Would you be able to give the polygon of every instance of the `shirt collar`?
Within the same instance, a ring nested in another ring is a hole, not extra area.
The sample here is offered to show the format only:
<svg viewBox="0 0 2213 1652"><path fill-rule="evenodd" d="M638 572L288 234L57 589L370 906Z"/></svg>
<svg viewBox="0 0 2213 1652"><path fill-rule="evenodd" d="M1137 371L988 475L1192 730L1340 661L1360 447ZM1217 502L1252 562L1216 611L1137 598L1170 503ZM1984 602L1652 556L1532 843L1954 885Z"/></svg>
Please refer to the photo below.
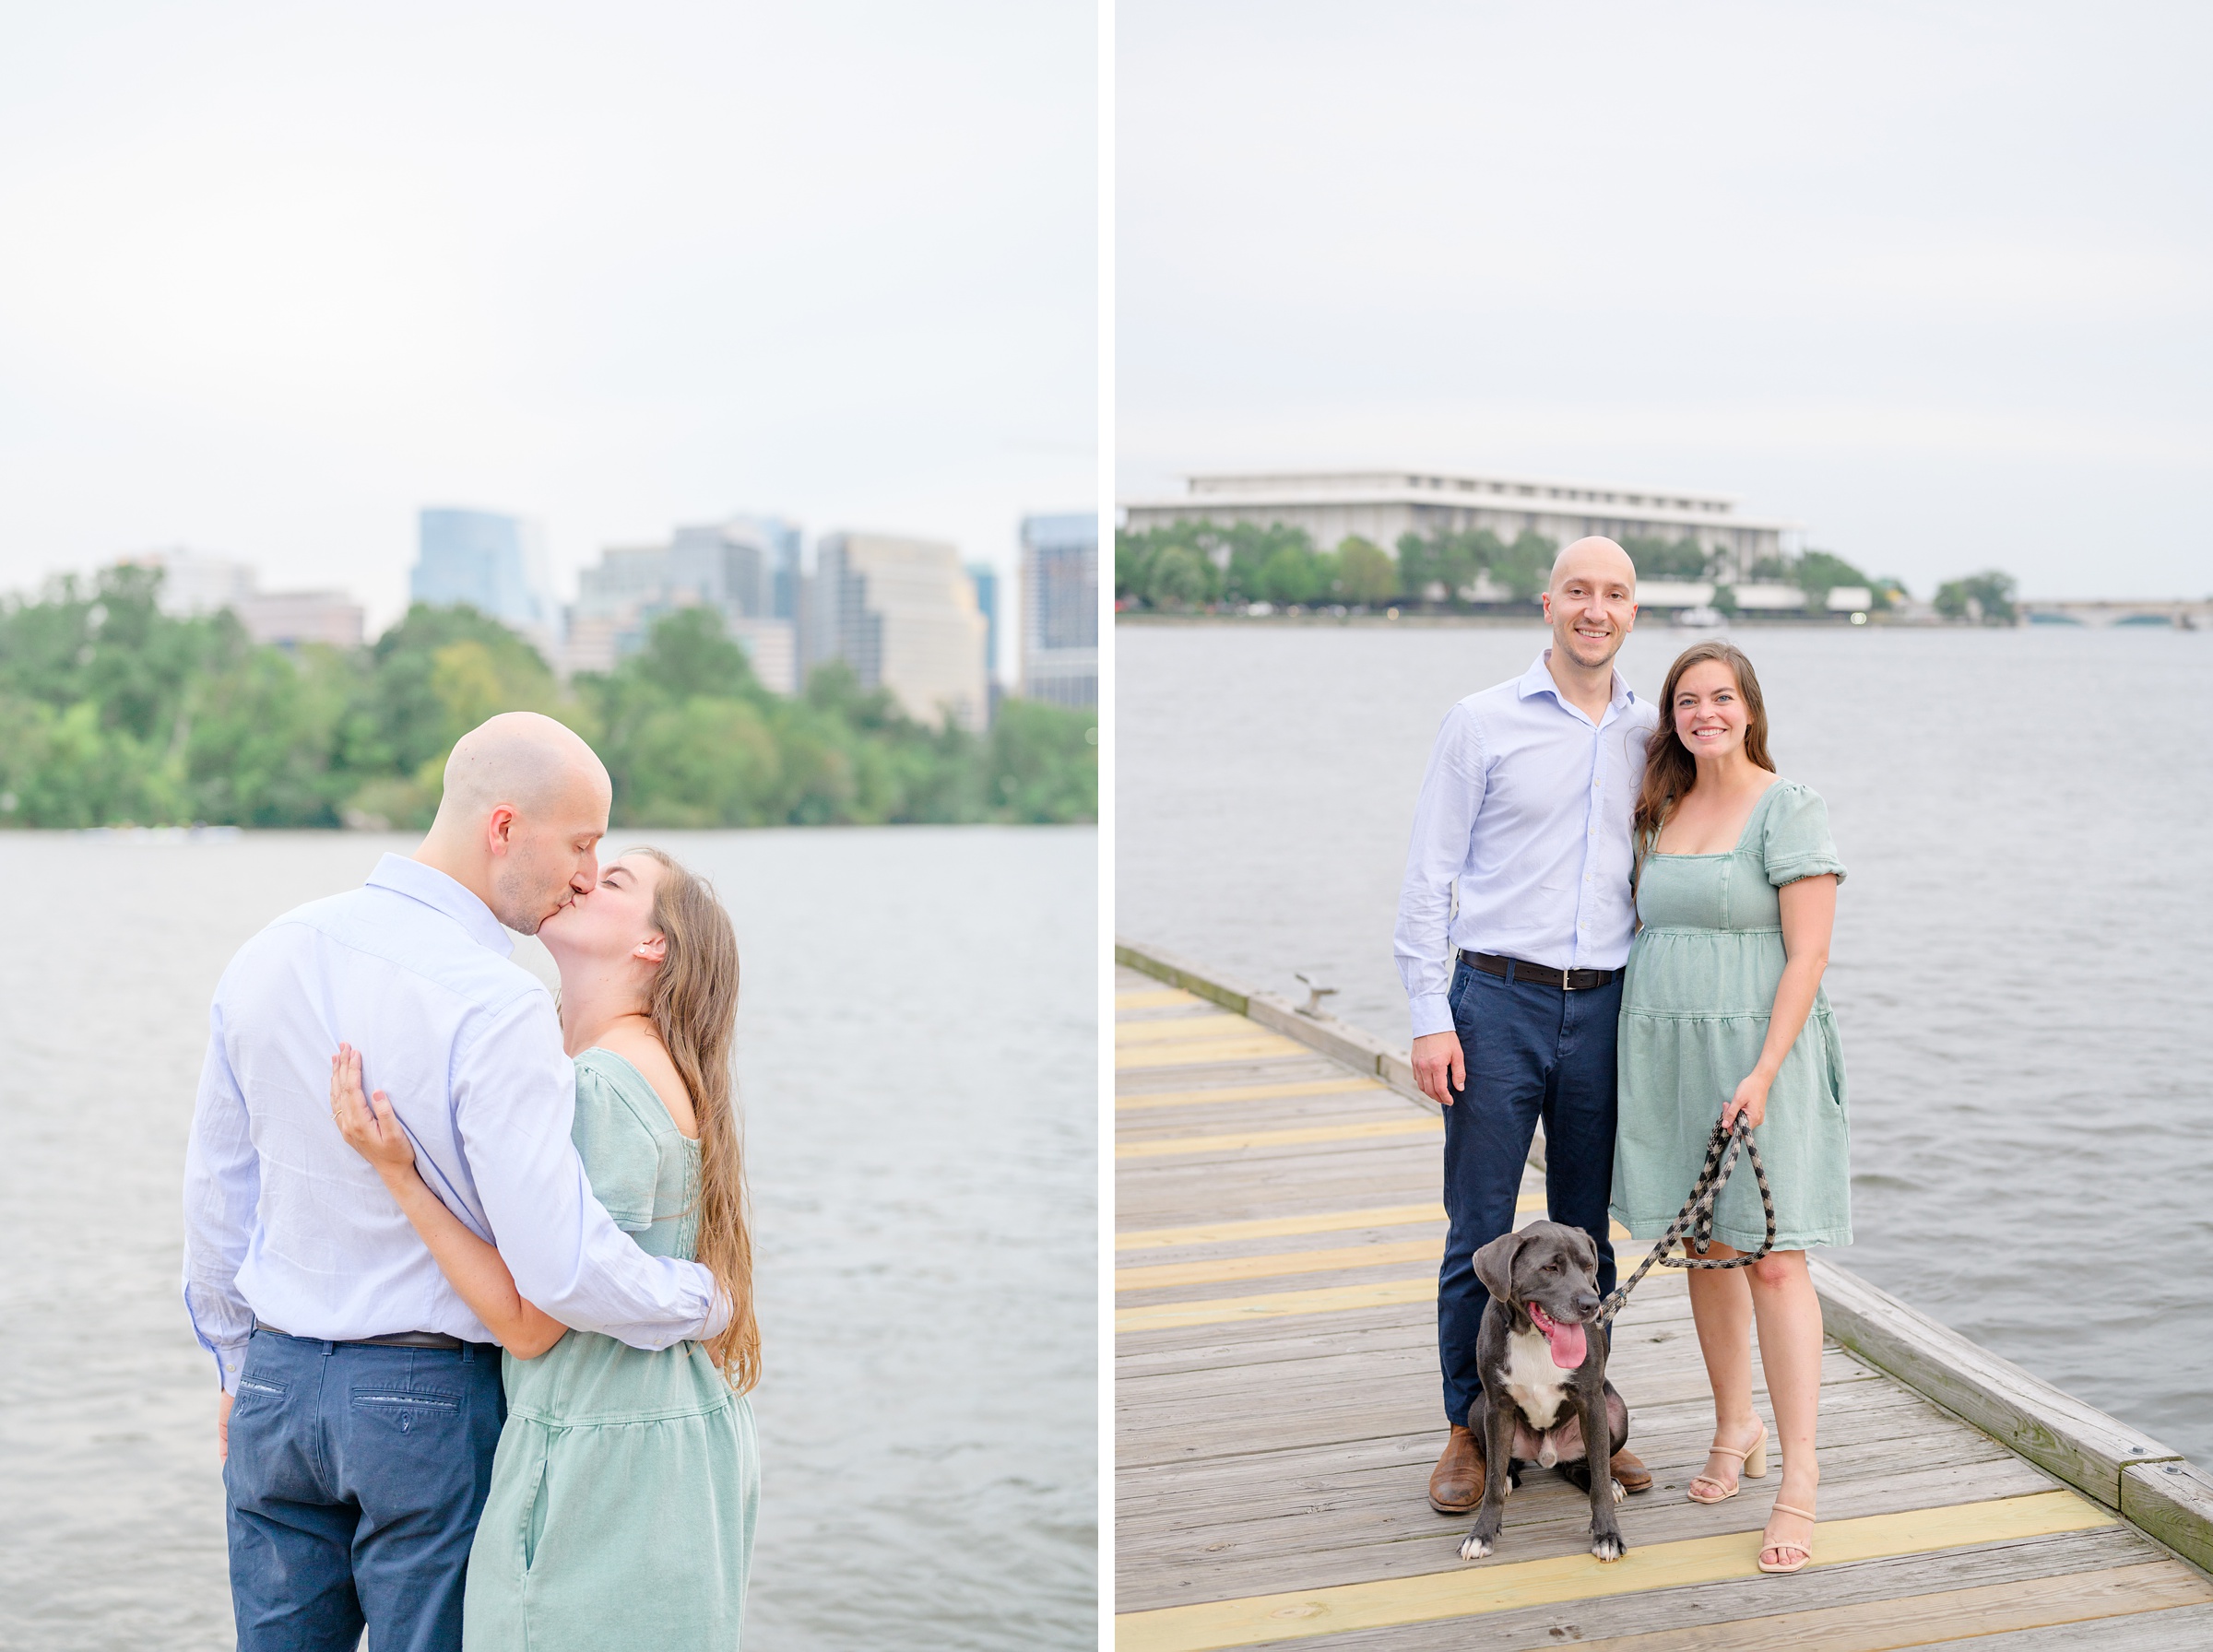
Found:
<svg viewBox="0 0 2213 1652"><path fill-rule="evenodd" d="M457 922L476 942L507 957L512 954L514 940L485 903L452 877L420 861L388 853L384 855L366 881L369 886L385 889L425 904Z"/></svg>
<svg viewBox="0 0 2213 1652"><path fill-rule="evenodd" d="M1547 647L1540 650L1532 666L1517 684L1519 698L1524 700L1537 695L1550 693L1564 709L1568 705L1547 667L1552 649ZM1616 668L1610 673L1609 702L1613 711L1623 712L1635 702L1635 694Z"/></svg>

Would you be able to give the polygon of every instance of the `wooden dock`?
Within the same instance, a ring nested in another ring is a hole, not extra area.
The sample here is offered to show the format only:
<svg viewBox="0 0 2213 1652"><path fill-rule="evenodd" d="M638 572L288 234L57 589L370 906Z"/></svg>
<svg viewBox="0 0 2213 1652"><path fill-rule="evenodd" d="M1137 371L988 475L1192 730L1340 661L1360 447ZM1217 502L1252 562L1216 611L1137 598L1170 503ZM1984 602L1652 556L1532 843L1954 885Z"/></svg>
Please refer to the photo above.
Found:
<svg viewBox="0 0 2213 1652"><path fill-rule="evenodd" d="M1424 1492L1443 1433L1435 1351L1434 1287L1442 1233L1437 1109L1403 1094L1404 1062L1361 1033L1124 944L1118 976L1116 1612L1119 1652L1177 1652L1294 1644L1311 1652L1594 1646L1647 1652L1723 1647L1886 1648L1964 1643L1999 1652L2088 1647L2154 1652L2213 1646L2213 1580L2146 1532L2152 1529L2202 1564L2212 1557L2213 1479L2146 1438L1954 1336L1841 1269L1816 1266L1833 1339L1825 1352L1819 1523L1814 1564L1795 1577L1762 1576L1753 1564L1780 1470L1715 1507L1686 1500L1711 1432L1711 1408L1679 1270L1649 1275L1617 1321L1610 1374L1632 1407L1632 1445L1654 1472L1654 1488L1620 1506L1630 1555L1609 1566L1587 1554L1588 1503L1556 1475L1533 1469L1511 1500L1498 1554L1466 1564L1455 1552L1467 1520L1434 1515ZM1540 1181L1524 1182L1523 1220L1544 1215Z"/></svg>

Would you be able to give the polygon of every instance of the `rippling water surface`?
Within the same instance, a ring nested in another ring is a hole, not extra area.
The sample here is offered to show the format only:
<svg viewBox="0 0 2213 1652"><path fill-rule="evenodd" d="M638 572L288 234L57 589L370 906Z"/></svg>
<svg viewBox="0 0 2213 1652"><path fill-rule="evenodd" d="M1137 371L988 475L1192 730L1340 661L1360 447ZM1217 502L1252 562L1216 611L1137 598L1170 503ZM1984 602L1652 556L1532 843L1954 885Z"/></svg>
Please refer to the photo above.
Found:
<svg viewBox="0 0 2213 1652"><path fill-rule="evenodd" d="M747 1644L775 1649L1081 1647L1095 1641L1095 833L1089 830L902 830L651 835L716 882L736 920L745 973L738 1066L748 1129L767 1376L754 1398L763 1456L763 1494ZM254 834L219 844L6 833L17 875L0 927L0 1645L14 1650L231 1646L211 1361L195 1344L179 1297L181 1163L213 984L233 949L273 914L361 879L380 851L411 844L349 834Z"/></svg>
<svg viewBox="0 0 2213 1652"><path fill-rule="evenodd" d="M1837 1257L1959 1330L2204 1463L2213 1462L2213 635L2159 630L1907 631L1749 629L1737 636L1761 672L1780 771L1823 792L1847 868L1828 980L1849 1069L1856 1245ZM1320 972L1344 1018L1399 1041L1408 1033L1390 940L1414 797L1437 724L1454 699L1522 673L1546 639L1541 629L1126 625L1118 629L1118 927L1277 991L1298 992L1292 971ZM1633 635L1619 662L1633 688L1651 694L1686 634L1656 627Z"/></svg>

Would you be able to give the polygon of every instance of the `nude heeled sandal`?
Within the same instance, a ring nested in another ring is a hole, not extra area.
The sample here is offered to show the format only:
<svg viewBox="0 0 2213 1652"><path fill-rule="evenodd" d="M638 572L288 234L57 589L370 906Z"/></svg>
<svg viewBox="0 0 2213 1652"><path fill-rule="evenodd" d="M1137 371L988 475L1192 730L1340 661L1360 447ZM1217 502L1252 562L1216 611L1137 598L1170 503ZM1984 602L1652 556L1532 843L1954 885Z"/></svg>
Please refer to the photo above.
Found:
<svg viewBox="0 0 2213 1652"><path fill-rule="evenodd" d="M1719 1487L1722 1482L1702 1473L1693 1478L1686 1488L1686 1495L1690 1501L1704 1504L1719 1504L1739 1494L1742 1478L1765 1478L1767 1471L1767 1434L1763 1423L1759 1436L1751 1446L1742 1449L1728 1447L1716 1442L1710 1446L1710 1453L1737 1458L1742 1466L1738 1484L1730 1486L1716 1495L1700 1495L1697 1489L1700 1484Z"/></svg>
<svg viewBox="0 0 2213 1652"><path fill-rule="evenodd" d="M1797 1573L1811 1562L1810 1535L1808 1544L1786 1543L1762 1543L1762 1553L1770 1549L1781 1552L1795 1552L1800 1555L1795 1563L1787 1564L1770 1564L1763 1558L1756 1558L1756 1565L1761 1573L1774 1575L1788 1575ZM1817 1520L1814 1512L1778 1502L1772 1505L1773 1511L1787 1513L1805 1518L1811 1524Z"/></svg>

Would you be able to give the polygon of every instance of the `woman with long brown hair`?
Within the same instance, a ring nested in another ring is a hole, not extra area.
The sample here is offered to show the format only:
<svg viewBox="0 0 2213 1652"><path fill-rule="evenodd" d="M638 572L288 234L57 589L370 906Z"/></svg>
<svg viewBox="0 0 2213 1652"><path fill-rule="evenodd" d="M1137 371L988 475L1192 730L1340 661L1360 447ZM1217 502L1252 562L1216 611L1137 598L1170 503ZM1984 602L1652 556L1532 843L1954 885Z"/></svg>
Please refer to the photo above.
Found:
<svg viewBox="0 0 2213 1652"><path fill-rule="evenodd" d="M635 848L602 867L597 887L544 922L538 933L561 971L561 1022L577 1078L573 1135L595 1197L648 1254L692 1257L710 1268L733 1311L715 1339L650 1352L562 1325L520 1298L498 1251L467 1229L425 1185L385 1092L362 1097L360 1053L343 1047L333 1067L333 1107L347 1139L372 1162L454 1288L504 1347L508 1412L468 1564L463 1636L471 1652L560 1652L629 1644L671 1649L738 1647L758 1494L756 1439L745 1394L758 1379L760 1358L742 1162L729 1066L740 965L731 922L707 885L659 851Z"/></svg>
<svg viewBox="0 0 2213 1652"><path fill-rule="evenodd" d="M1850 1244L1849 1140L1841 1056L1833 1018L1822 986L1842 867L1828 832L1826 805L1809 787L1780 777L1769 751L1766 708L1751 661L1730 642L1714 638L1687 648L1670 667L1659 702L1662 722L1650 739L1633 826L1638 921L1623 988L1613 1213L1639 1239L1660 1237L1698 1174L1717 1119L1749 1119L1769 1179L1777 1233L1774 1250L1746 1268L1690 1270L1692 1309L1714 1397L1715 1434L1706 1468L1687 1487L1692 1501L1713 1504L1737 1495L1741 1476L1765 1476L1767 1433L1751 1402L1750 1334L1756 1321L1783 1469L1757 1564L1762 1572L1795 1573L1811 1558L1818 1471L1816 1445L1823 1325L1804 1254L1809 1245ZM1715 1210L1711 1258L1758 1250L1767 1221L1752 1177L1733 1174Z"/></svg>

